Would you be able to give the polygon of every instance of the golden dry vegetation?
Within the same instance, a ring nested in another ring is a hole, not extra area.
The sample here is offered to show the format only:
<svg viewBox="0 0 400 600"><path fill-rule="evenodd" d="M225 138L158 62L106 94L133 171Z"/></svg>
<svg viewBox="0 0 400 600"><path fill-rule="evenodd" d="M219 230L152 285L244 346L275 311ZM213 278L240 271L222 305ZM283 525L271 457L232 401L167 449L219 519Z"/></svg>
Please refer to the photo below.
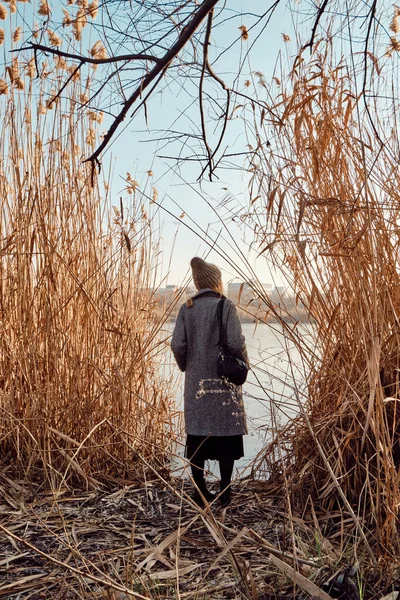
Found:
<svg viewBox="0 0 400 600"><path fill-rule="evenodd" d="M140 453L153 464L164 466L170 442L171 399L168 380L163 378L159 366L163 343L159 333L160 324L149 318L154 308L152 291L155 268L151 269L156 242L152 234L150 220L140 202L132 202L128 211L119 199L111 198L108 180L98 177L93 186L91 168L82 161L99 133L90 115L79 111L80 85L71 88L71 100L55 98L56 90L47 88L47 75L51 73L53 82L60 79L66 67L57 60L41 65L38 78L33 60L15 54L3 77L0 178L1 240L0 306L1 346L0 388L0 441L2 458L30 478L39 467L43 477L52 488L66 484L73 478L87 483L123 473L132 460L132 452Z"/></svg>
<svg viewBox="0 0 400 600"><path fill-rule="evenodd" d="M399 189L397 108L394 103L385 113L378 99L371 108L378 130L374 126L350 69L344 62L335 62L329 43L320 42L318 49L309 62L297 58L292 73L279 86L269 114L275 132L274 151L260 142L252 167L254 192L261 196L255 213L267 215L257 232L262 249L286 274L288 281L308 310L316 326L313 353L299 341L298 346L310 368L305 406L299 401L300 414L265 451L264 457L270 469L277 470L276 446L283 444L285 458L278 461L295 507L315 503L338 532L346 519L364 551L374 563L379 556L391 557L393 567L398 558L399 462L399 372L400 366L399 329L400 288L399 283ZM264 128L255 125L262 140Z"/></svg>
<svg viewBox="0 0 400 600"><path fill-rule="evenodd" d="M235 598L262 599L311 597L328 600L328 591L346 598L379 597L392 591L398 578L399 439L399 277L397 107L384 127L385 144L373 127L349 71L333 59L328 45L320 44L308 63L300 55L287 79L276 80L277 91L262 99L266 84L261 74L258 104L252 103L257 144L252 164L252 220L261 251L280 268L315 325L313 342L301 338L294 323L265 302L299 352L308 375L306 403L298 395L300 415L278 431L255 462L253 474L267 468L268 482L244 481L236 484L237 495L229 512L197 508L189 498L187 482L171 478L167 468L175 433L171 383L161 370L165 341L159 331L171 307L154 320L155 244L151 221L142 204L137 182L128 174L126 192L132 201L130 210L110 196L109 180L96 176L83 160L99 139L100 112L81 111L78 104L87 102L90 82L84 83L74 64L56 56L37 63L29 56L14 54L0 80L0 101L2 106L0 181L1 226L0 239L0 413L1 567L7 565L7 582L0 582L0 597L58 598ZM98 2L69 2L63 12L65 26L78 43L88 23L99 11ZM22 33L11 20L17 4L0 2L0 18L9 25L9 31L0 30L0 43L18 44ZM36 11L45 20L52 14L49 2L41 0ZM63 43L56 31L45 31L52 49ZM397 17L390 26L394 34L388 55L397 51ZM105 46L95 41L90 55L106 58ZM69 101L60 93L66 75L69 79ZM266 142L273 127L275 147ZM370 55L378 74L380 61ZM242 26L242 40L247 40L248 29Z"/></svg>

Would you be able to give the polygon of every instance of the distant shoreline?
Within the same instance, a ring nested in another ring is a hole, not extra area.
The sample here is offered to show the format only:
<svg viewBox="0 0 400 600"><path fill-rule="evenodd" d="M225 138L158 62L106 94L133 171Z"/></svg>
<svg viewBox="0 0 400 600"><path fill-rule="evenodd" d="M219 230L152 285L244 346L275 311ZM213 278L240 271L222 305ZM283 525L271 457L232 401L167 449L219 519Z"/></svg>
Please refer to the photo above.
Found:
<svg viewBox="0 0 400 600"><path fill-rule="evenodd" d="M267 325L275 323L279 323L279 319L272 317L267 317L267 319L259 319L252 317L247 317L239 316L240 322L243 324L252 324ZM302 315L297 317L294 315L291 317L283 317L282 320L287 323L291 323L296 322L304 324L309 324L313 321L307 318ZM176 323L176 316L171 316L165 321L168 323Z"/></svg>

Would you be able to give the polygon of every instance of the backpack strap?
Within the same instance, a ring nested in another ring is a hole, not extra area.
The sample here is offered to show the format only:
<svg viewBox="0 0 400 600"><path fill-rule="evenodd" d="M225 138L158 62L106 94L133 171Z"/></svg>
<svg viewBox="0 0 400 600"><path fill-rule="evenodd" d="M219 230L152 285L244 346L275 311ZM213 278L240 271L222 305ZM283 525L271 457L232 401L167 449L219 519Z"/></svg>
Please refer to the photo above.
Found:
<svg viewBox="0 0 400 600"><path fill-rule="evenodd" d="M227 340L226 331L223 325L223 310L225 299L225 297L222 297L217 306L217 317L219 332L219 337L218 344L224 351L227 345Z"/></svg>

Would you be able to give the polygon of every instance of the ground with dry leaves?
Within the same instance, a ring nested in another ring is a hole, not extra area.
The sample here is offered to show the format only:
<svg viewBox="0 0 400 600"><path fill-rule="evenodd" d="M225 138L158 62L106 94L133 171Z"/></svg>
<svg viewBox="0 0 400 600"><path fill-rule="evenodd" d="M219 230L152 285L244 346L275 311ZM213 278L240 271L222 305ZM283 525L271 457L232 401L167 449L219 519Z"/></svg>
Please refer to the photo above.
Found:
<svg viewBox="0 0 400 600"><path fill-rule="evenodd" d="M328 540L324 536L324 514L317 517L287 513L278 489L273 494L265 483L247 480L235 483L233 504L224 511L216 507L200 512L189 501L189 483L181 480L160 483L156 480L139 483L117 482L100 491L81 491L64 489L49 493L34 485L15 480L4 471L0 476L0 598L21 600L106 598L112 600L132 598L209 600L244 598L266 600L313 597L325 600L331 597L351 600L361 598L378 598L394 590L381 567L374 571L362 570L358 564L345 558L345 545L349 543L350 530Z"/></svg>

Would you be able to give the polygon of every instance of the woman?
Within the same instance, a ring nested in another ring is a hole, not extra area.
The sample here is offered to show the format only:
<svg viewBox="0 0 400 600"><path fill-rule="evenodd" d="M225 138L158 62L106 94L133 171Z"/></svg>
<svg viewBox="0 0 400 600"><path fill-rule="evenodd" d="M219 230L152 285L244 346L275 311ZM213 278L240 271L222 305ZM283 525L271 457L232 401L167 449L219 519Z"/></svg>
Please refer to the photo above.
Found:
<svg viewBox="0 0 400 600"><path fill-rule="evenodd" d="M217 316L217 306L222 296L222 285L221 272L218 267L196 257L191 260L192 276L198 293L181 306L173 333L171 347L177 363L181 371L185 372L184 401L185 426L187 435L186 456L190 461L193 478L197 488L193 497L200 506L203 502L198 490L209 503L216 497L207 489L204 478L204 465L206 459L219 460L221 479L221 492L219 499L224 506L230 503L231 495L230 484L235 460L243 457L243 434L247 434L247 428L242 396L242 388L219 378L217 372L217 362L219 354L219 330ZM245 341L235 306L230 300L226 299L224 303L222 319L227 335L227 350L234 356L248 363Z"/></svg>

